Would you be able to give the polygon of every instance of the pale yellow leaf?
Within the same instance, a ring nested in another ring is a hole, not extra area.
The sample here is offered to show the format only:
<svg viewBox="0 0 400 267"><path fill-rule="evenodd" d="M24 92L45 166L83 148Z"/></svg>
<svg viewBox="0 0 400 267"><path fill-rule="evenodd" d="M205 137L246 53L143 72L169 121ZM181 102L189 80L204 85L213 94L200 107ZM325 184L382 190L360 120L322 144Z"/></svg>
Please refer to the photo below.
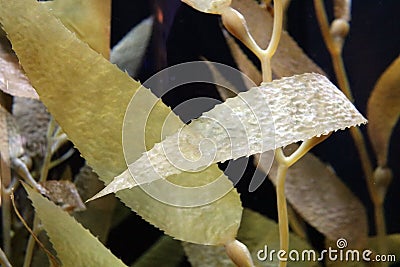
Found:
<svg viewBox="0 0 400 267"><path fill-rule="evenodd" d="M126 164L122 148L122 128L124 115L132 95L137 92L140 84L91 49L66 28L40 4L33 0L18 0L14 1L0 0L0 21L10 37L14 48L29 78L39 93L42 100L65 132L103 181L107 183L126 168ZM206 244L222 244L235 238L239 226L242 210L238 193L234 189L218 200L210 204L194 208L177 207L162 203L150 196L140 188L122 191L117 196L128 206L145 219L175 238L192 242ZM145 141L150 146L161 139L160 130L164 120L172 111L159 100L154 113L148 121L151 139ZM214 179L223 175L215 164L203 172L192 175L183 174L175 177L176 181L192 183ZM156 98L147 88L140 88L143 99L142 103L151 102ZM136 140L136 156L140 156L144 151L140 150L144 140ZM184 125L177 116L172 115L176 128ZM226 176L222 176L223 183L232 185ZM136 129L137 133L144 129Z"/></svg>
<svg viewBox="0 0 400 267"><path fill-rule="evenodd" d="M246 92L242 92L236 97L227 99L224 103L216 106L212 109L179 130L173 135L168 137L162 142L157 144L136 161L129 164L129 171L125 171L94 198L105 194L147 183L181 173L183 169L190 172L206 167L211 164L276 149L298 141L302 141L334 131L366 123L365 119L339 89L334 86L326 77L319 74L304 74L285 78L268 83L264 83L259 87L255 87Z"/></svg>
<svg viewBox="0 0 400 267"><path fill-rule="evenodd" d="M25 184L24 186L32 202L36 212L53 246L57 253L57 257L61 262L63 266L89 267L108 266L126 266L123 262L116 257L95 237L66 212Z"/></svg>
<svg viewBox="0 0 400 267"><path fill-rule="evenodd" d="M91 48L100 53L106 58L108 59L110 55L110 34L111 12L111 0L53 0L51 1L39 2L48 7L53 14L59 18L65 26L73 32L75 32L80 39L88 44Z"/></svg>

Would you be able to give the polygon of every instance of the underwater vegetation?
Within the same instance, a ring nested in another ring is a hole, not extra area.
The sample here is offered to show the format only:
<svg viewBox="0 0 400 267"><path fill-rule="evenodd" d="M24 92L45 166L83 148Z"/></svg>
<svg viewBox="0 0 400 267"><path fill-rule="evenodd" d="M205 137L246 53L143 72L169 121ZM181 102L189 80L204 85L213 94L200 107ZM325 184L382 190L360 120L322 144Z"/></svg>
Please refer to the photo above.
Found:
<svg viewBox="0 0 400 267"><path fill-rule="evenodd" d="M387 64L371 83L368 92L357 92L357 78L349 75L355 68L346 63L346 40L358 35L351 25L359 23L351 14L359 7L347 0L297 2L293 1L216 0L138 1L126 31L118 27L123 19L116 13L122 2L107 0L0 0L0 127L2 242L0 253L0 266L362 266L394 266L400 259L400 226L396 209L398 198L398 122L400 111L400 59L396 50ZM306 37L324 49L327 61L318 66L317 50L311 52L315 62L300 47L290 33L297 21L309 19L308 13L300 11L311 7L316 31ZM395 36L393 48L400 42Z"/></svg>

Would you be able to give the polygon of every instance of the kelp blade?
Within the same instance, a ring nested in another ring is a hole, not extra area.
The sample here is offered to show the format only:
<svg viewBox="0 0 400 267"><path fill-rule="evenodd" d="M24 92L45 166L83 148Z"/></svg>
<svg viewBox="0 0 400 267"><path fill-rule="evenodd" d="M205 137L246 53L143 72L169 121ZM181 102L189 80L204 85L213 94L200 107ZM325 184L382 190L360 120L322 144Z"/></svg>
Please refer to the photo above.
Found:
<svg viewBox="0 0 400 267"><path fill-rule="evenodd" d="M252 88L248 92L243 92L221 104L215 106L212 110L205 112L202 116L156 145L133 163L129 163L129 170L116 178L97 196L151 182L155 179L162 179L174 174L179 174L182 170L195 171L200 168L206 167L208 163L222 162L272 150L300 141L307 140L315 136L325 135L331 132L362 124L367 122L345 95L323 75L312 73L287 77ZM204 145L206 140L210 145Z"/></svg>
<svg viewBox="0 0 400 267"><path fill-rule="evenodd" d="M38 92L42 100L88 162L99 175L104 182L109 182L111 178L122 172L126 167L122 149L121 135L124 114L131 97L140 85L78 39L41 5L34 0L20 0L14 1L0 0L0 21L13 45L19 59L30 80ZM222 244L235 237L240 221L242 208L238 194L233 190L219 200L208 205L196 208L181 208L164 204L152 198L139 188L132 190L126 190L118 194L122 201L145 219L175 238L191 242L205 244ZM172 111L160 102L157 106L159 115L149 122L156 128L161 122L156 120L165 117ZM217 177L223 173L213 166L209 171ZM194 181L202 177L202 173L189 177ZM150 98L155 96L143 87L144 93ZM185 174L176 179L181 180L187 179ZM161 140L147 140L148 144Z"/></svg>
<svg viewBox="0 0 400 267"><path fill-rule="evenodd" d="M63 266L91 267L104 266L127 267L124 263L113 255L103 244L66 212L49 200L44 197L25 184L24 186L29 196L45 230L57 252L57 256L61 262Z"/></svg>
<svg viewBox="0 0 400 267"><path fill-rule="evenodd" d="M110 54L110 33L111 11L111 0L104 0L100 1L96 0L51 0L53 1L40 2L47 6L51 12L59 18L68 29L76 33L79 38L85 42L96 51L102 54L106 58L108 59Z"/></svg>

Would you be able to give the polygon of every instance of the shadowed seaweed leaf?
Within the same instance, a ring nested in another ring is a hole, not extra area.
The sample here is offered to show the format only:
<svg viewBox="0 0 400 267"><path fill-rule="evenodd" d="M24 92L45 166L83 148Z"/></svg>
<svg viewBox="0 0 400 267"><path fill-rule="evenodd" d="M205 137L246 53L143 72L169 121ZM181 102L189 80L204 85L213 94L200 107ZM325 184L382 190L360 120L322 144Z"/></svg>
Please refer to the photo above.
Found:
<svg viewBox="0 0 400 267"><path fill-rule="evenodd" d="M127 72L132 77L136 76L142 62L143 57L146 51L151 36L153 24L153 17L149 17L141 22L136 26L127 34L112 49L110 57L110 61L118 66L122 70Z"/></svg>
<svg viewBox="0 0 400 267"><path fill-rule="evenodd" d="M121 134L124 114L131 97L139 88L139 84L91 49L66 28L40 4L32 0L5 1L0 0L0 19L29 78L39 93L42 100L60 125L103 181L108 182L127 167L123 156ZM118 193L122 201L146 220L178 239L203 244L222 244L235 238L242 212L239 196L235 190L231 190L226 196L211 204L195 208L181 208L164 204L152 198L139 188ZM148 125L152 125L152 140L145 140L150 145L160 141L159 129L165 119L172 111L158 100L155 115L149 118ZM201 172L191 176L184 174L175 179L183 181L197 181L220 176L223 174L215 165L206 170L209 175L205 175ZM142 88L139 91L152 103L155 97L148 89ZM176 116L172 116L176 130L184 124ZM139 148L144 140L136 140ZM137 150L138 157L145 151ZM222 177L228 183L228 178Z"/></svg>
<svg viewBox="0 0 400 267"><path fill-rule="evenodd" d="M175 240L170 237L166 236L162 236L159 240L157 240L155 244L151 247L138 259L130 267L146 267L150 266L165 267L179 267L184 257L184 252L180 241Z"/></svg>
<svg viewBox="0 0 400 267"><path fill-rule="evenodd" d="M380 77L377 82L368 101L367 112L367 116L370 122L368 125L368 133L377 157L378 163L380 166L385 167L387 162L389 144L392 131L398 120L400 115L400 57L398 57L385 71Z"/></svg>
<svg viewBox="0 0 400 267"><path fill-rule="evenodd" d="M0 28L0 89L4 92L13 96L25 97L30 98L39 99L38 95L35 90L32 86L19 65L17 58L13 52L4 32Z"/></svg>
<svg viewBox="0 0 400 267"><path fill-rule="evenodd" d="M247 244L252 256L255 266L259 267L266 266L278 266L278 260L275 253L273 257L273 261L270 261L269 254L272 250L279 251L279 241L278 226L275 221L273 221L265 217L258 213L248 209L244 209L242 221L238 234L238 239L244 243ZM223 247L216 247L199 245L184 243L184 248L189 260L193 267L206 267L210 266L231 267L235 266L227 256ZM301 254L303 250L309 250L313 248L300 238L292 234L290 238L291 239L290 250L297 250ZM318 261L289 262L289 266L296 267L294 266L303 267L319 266ZM258 253L261 259L265 257L267 258L263 261L257 258ZM314 250L316 259L318 257L318 253ZM265 250L265 245L268 248ZM264 253L264 249L267 254Z"/></svg>
<svg viewBox="0 0 400 267"><path fill-rule="evenodd" d="M52 202L45 198L25 184L25 188L42 223L53 246L57 252L57 256L63 266L91 267L106 266L110 266L121 267L126 266L122 261L117 258L96 238L86 229L81 225L70 215Z"/></svg>

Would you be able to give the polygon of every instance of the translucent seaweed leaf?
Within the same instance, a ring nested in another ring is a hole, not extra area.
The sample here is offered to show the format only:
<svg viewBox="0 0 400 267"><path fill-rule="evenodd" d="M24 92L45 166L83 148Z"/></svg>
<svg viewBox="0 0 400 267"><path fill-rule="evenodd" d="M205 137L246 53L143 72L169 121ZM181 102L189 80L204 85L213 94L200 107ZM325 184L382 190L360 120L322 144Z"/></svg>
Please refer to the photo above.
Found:
<svg viewBox="0 0 400 267"><path fill-rule="evenodd" d="M163 236L138 259L130 267L147 267L151 266L164 267L178 267L182 261L184 256L184 252L182 246L180 242L171 238L167 236Z"/></svg>
<svg viewBox="0 0 400 267"><path fill-rule="evenodd" d="M8 94L15 96L31 98L38 99L38 95L34 89L29 82L18 63L18 59L12 51L7 39L6 38L4 33L0 28L0 90Z"/></svg>
<svg viewBox="0 0 400 267"><path fill-rule="evenodd" d="M264 250L266 245L269 252L272 250L279 251L279 233L278 226L276 222L265 217L256 212L252 211L248 209L244 209L242 221L238 234L238 239L243 242L246 243L252 255L254 264L258 267L265 266L278 266L279 262L275 255L272 262L268 259L262 261L257 258L257 254L260 250ZM189 261L193 267L224 266L228 267L235 266L225 253L225 249L222 247L216 247L199 245L184 243L184 249ZM291 233L290 238L290 250L298 250L300 253L305 250L313 249L305 241ZM307 261L289 262L288 263L289 266L319 266L318 262ZM264 252L259 255L264 258ZM317 251L315 254L318 257Z"/></svg>
<svg viewBox="0 0 400 267"><path fill-rule="evenodd" d="M400 115L400 57L398 57L385 71L380 77L377 82L368 101L367 112L367 116L370 122L368 126L368 133L377 157L378 163L381 166L385 166L387 162L387 157L390 138L392 131L398 120Z"/></svg>
<svg viewBox="0 0 400 267"><path fill-rule="evenodd" d="M326 77L319 74L304 74L281 79L252 88L248 91L240 93L237 97L227 99L225 103L217 105L212 109L179 130L173 135L168 137L162 142L157 144L137 160L129 165L129 171L125 171L94 198L105 194L147 183L186 171L194 171L208 166L212 163L224 161L267 151L299 141L306 140L314 136L326 135L330 132L366 123L365 119L356 109L353 105Z"/></svg>
<svg viewBox="0 0 400 267"><path fill-rule="evenodd" d="M63 266L95 267L102 266L126 266L122 261L117 258L97 239L86 229L67 213L50 201L29 187L25 185L25 188L34 206L36 213L39 217L44 228L47 233L54 248L57 252L57 256L61 262Z"/></svg>
<svg viewBox="0 0 400 267"><path fill-rule="evenodd" d="M324 72L310 59L307 56L286 31L282 31L281 38L278 48L271 60L271 66L274 77L286 77L298 74L313 72L324 74ZM272 35L273 23L273 18L267 11L267 10L259 6L255 0L232 0L232 7L236 9L243 14L246 19L247 24L252 35L260 47L266 47L270 41Z"/></svg>
<svg viewBox="0 0 400 267"><path fill-rule="evenodd" d="M354 237L355 241L351 240L352 245L356 245L364 244L367 234L367 223L366 214L363 206L336 176L332 170L323 164L311 154L300 163L290 168L295 168L294 172L289 169L289 176L286 182L287 186L287 190L288 200L300 210L305 219L315 226L317 220L320 227L324 229L323 233L326 231L333 231L335 224L331 224L329 220L324 220L320 212L328 208L326 212L329 216L335 208L332 204L332 200L335 206L338 202L342 208L341 212L346 219L345 223L335 222L341 226L336 229L337 233L335 234L336 238L340 238L340 233L346 233L346 235L360 233ZM310 175L304 176L301 170L305 167L304 171L308 174L314 166L318 167L326 175L319 177L318 170L311 176ZM327 199L325 196L329 191L332 197ZM345 229L349 226L348 220L353 221L349 229ZM269 164L264 169L269 172ZM246 68L241 70L248 74ZM272 173L277 170L275 165ZM310 177L315 177L315 179L308 180ZM260 167L264 167L262 161ZM308 194L311 197L305 199ZM322 191L321 188L327 188ZM348 214L347 218L344 214ZM302 191L307 189L307 192ZM208 249L213 251L213 248ZM348 206L346 205L352 203Z"/></svg>
<svg viewBox="0 0 400 267"><path fill-rule="evenodd" d="M122 127L124 114L132 95L139 89L139 84L91 49L66 28L40 4L32 0L18 0L14 1L0 0L0 22L7 32L15 50L30 80L34 85L44 103L68 136L74 143L88 162L104 182L108 182L126 168L122 147ZM217 201L211 204L193 208L181 208L164 204L150 196L140 188L122 191L117 196L128 206L149 222L178 239L203 244L222 244L233 239L236 235L239 226L242 210L239 196L234 189ZM156 107L155 115L148 119L151 139L145 141L150 145L160 141L159 131L165 118L172 113L160 100ZM216 165L194 175L183 174L175 177L175 181L186 181L190 184L209 179L209 177L220 177L222 173ZM149 90L143 88L139 90L144 98L143 103L152 102L155 97ZM173 119L178 128L184 124L173 114ZM141 147L143 140L137 140L137 147ZM225 183L230 183L226 176L221 176ZM137 150L137 156L145 151Z"/></svg>
<svg viewBox="0 0 400 267"><path fill-rule="evenodd" d="M118 66L121 70L126 71L131 77L135 77L140 66L151 36L153 24L153 17L149 17L141 22L136 26L121 40L112 49L110 57L110 61Z"/></svg>
<svg viewBox="0 0 400 267"><path fill-rule="evenodd" d="M285 188L287 200L302 217L330 240L335 241L340 238L345 238L348 242L348 247L359 248L364 248L368 234L368 226L365 208L362 204L346 186L336 175L332 168L323 163L311 153L306 153L297 163L290 167L287 173ZM269 171L269 177L275 184L277 172L277 164L275 162L270 170L268 164L266 171ZM287 150L294 150L296 146L289 146ZM261 170L264 163L260 163Z"/></svg>
<svg viewBox="0 0 400 267"><path fill-rule="evenodd" d="M220 14L224 8L229 7L231 3L231 0L181 0L184 2L194 8L202 12L216 14Z"/></svg>
<svg viewBox="0 0 400 267"><path fill-rule="evenodd" d="M110 55L110 34L111 12L111 0L104 0L100 1L96 0L51 0L53 1L39 2L48 7L62 22L67 28L76 33L79 38L85 42L96 51L102 54L106 58L108 59Z"/></svg>

